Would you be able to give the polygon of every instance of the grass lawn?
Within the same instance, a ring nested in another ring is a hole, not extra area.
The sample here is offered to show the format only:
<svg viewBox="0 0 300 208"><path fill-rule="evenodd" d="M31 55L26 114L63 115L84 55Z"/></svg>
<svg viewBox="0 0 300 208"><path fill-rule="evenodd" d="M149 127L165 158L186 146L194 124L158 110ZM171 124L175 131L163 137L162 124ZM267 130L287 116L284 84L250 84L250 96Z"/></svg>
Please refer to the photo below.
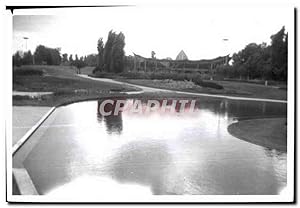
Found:
<svg viewBox="0 0 300 208"><path fill-rule="evenodd" d="M178 82L176 85L176 82L170 83L170 80L162 80L140 79L121 79L123 81L134 84L142 85L144 86L158 88L175 90L191 92L202 93L215 94L237 96L259 98L275 99L282 100L287 100L287 91L285 90L279 89L273 86L266 86L258 84L246 83L241 82L221 81L211 81L223 86L225 89L215 89L207 87L203 87L187 85L180 85Z"/></svg>
<svg viewBox="0 0 300 208"><path fill-rule="evenodd" d="M281 89L275 86L266 86L258 84L242 82L222 81L214 81L216 82L224 87L225 90L234 90L242 92L246 92L248 94L247 97L267 98L270 99L287 100L287 90Z"/></svg>
<svg viewBox="0 0 300 208"><path fill-rule="evenodd" d="M286 118L273 118L271 119L256 119L240 121L236 123L231 124L228 128L229 133L238 138L247 141L267 148L280 150L286 152L287 148L287 128L286 124L287 120Z"/></svg>
<svg viewBox="0 0 300 208"><path fill-rule="evenodd" d="M135 88L123 85L109 83L98 81L90 80L77 76L74 69L70 67L50 66L30 66L30 68L41 71L43 71L43 75L18 75L14 76L13 83L13 90L20 91L37 92L71 92L75 90L80 90L97 91L97 92L110 90L115 91L132 91L136 90ZM26 70L27 66L16 70ZM85 71L84 69L81 71Z"/></svg>
<svg viewBox="0 0 300 208"><path fill-rule="evenodd" d="M269 80L269 86L264 86L264 82L261 80L228 80L224 81L212 80L203 80L202 76L198 74L187 73L177 73L169 72L171 73L159 72L152 73L148 72L147 73L135 72L125 72L117 74L104 72L98 72L95 74L90 74L91 76L96 77L116 79L121 81L144 86L165 89L175 90L199 93L216 94L233 96L237 96L257 98L273 99L282 100L287 100L287 90L286 83L282 82L275 81ZM194 86L189 83L187 82L192 82Z"/></svg>
<svg viewBox="0 0 300 208"><path fill-rule="evenodd" d="M17 68L13 77L13 91L38 92L53 92L53 95L46 95L36 99L24 96L13 96L13 105L39 105L54 106L61 103L70 102L77 100L90 99L126 91L135 91L138 89L130 86L91 80L77 76L74 68L67 66L22 66L24 67ZM42 71L42 74L35 74L17 73L22 70ZM84 73L90 73L91 69L89 68L85 68L81 70Z"/></svg>

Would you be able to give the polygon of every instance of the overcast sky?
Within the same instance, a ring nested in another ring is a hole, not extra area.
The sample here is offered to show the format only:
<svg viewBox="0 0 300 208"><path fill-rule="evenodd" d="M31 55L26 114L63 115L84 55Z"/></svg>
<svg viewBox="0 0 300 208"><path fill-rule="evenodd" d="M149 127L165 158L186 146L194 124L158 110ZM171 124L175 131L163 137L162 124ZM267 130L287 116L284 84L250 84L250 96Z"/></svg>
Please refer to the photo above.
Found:
<svg viewBox="0 0 300 208"><path fill-rule="evenodd" d="M50 47L60 47L62 53L85 55L93 53L97 53L97 41L101 36L106 41L109 30L122 31L125 36L125 40L126 44L125 49L126 55L132 55L133 52L150 58L152 50L156 52L156 58L163 58L169 57L175 59L180 50L184 50L190 60L212 58L230 53L231 54L244 48L246 44L253 42L258 43L266 42L270 44L270 36L278 31L285 25L288 31L292 19L290 18L293 10L286 8L257 8L251 7L245 8L179 7L166 7L162 8L154 7L113 7L115 8L73 9L60 9L53 16L53 10L27 10L25 16L13 15L13 50L26 50L26 44L23 37L28 37L27 44L27 50L34 51L37 45L41 44ZM228 41L223 41L223 39L228 39Z"/></svg>

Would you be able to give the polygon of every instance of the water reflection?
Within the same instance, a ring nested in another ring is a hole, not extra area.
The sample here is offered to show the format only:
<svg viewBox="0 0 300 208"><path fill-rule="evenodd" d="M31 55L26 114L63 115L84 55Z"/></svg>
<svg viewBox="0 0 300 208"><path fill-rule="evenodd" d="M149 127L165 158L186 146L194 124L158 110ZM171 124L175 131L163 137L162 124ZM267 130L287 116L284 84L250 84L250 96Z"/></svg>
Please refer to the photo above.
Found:
<svg viewBox="0 0 300 208"><path fill-rule="evenodd" d="M151 190L153 194L170 194L164 192L165 188L163 187L165 183L164 179L165 173L168 167L172 160L171 156L168 152L167 146L162 142L150 140L148 141L141 141L131 142L121 147L116 155L111 162L110 175L115 179L122 183L128 183L141 184L150 186Z"/></svg>
<svg viewBox="0 0 300 208"><path fill-rule="evenodd" d="M123 128L122 113L123 112L120 112L116 115L113 114L109 115L103 116L99 109L100 107L101 101L98 101L97 104L97 119L99 122L100 123L104 120L106 127L107 132L110 134L112 133L121 134ZM114 111L114 110L116 106L114 105L106 105L105 108L106 112L110 111Z"/></svg>
<svg viewBox="0 0 300 208"><path fill-rule="evenodd" d="M178 106L174 107L175 113L167 113L163 114L157 111L147 114L130 113L124 110L115 115L104 116L99 113L99 106L102 101L96 101L77 103L59 108L42 125L33 135L31 139L35 144L31 146L29 141L14 157L14 167L22 163L28 172L40 194L59 193L58 189L67 190L62 187L70 189L77 189L81 183L96 181L101 192L106 187L99 185L112 183L117 190L118 185L142 186L154 194L278 194L286 184L286 153L269 149L243 141L232 136L227 131L227 126L237 119L243 119L265 117L279 117L286 116L286 104L255 102L229 101L229 100L209 98L197 100L195 113L178 113ZM142 99L143 108L147 109L147 103ZM108 105L108 110L114 110L116 106ZM135 101L127 99L125 103L132 103Z"/></svg>

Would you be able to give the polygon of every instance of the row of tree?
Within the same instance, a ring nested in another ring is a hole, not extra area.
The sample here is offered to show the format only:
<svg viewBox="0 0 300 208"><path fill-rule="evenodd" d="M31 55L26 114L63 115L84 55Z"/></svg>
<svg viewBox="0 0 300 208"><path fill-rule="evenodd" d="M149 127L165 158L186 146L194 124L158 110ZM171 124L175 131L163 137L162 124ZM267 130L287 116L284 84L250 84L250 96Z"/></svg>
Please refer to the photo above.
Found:
<svg viewBox="0 0 300 208"><path fill-rule="evenodd" d="M59 64L74 66L78 67L89 66L96 66L97 64L97 55L95 54L91 54L87 56L83 56L79 58L76 53L74 59L72 54L68 56L67 52L61 55L60 54L60 49L58 48L54 49L42 45L38 45L36 49L33 55L30 50L26 52L18 51L13 55L13 66L28 65L37 64L41 65L45 64L46 65L61 65Z"/></svg>
<svg viewBox="0 0 300 208"><path fill-rule="evenodd" d="M285 33L285 29L283 26L280 31L275 34L271 36L271 45L267 45L266 43L259 44L253 43L248 44L245 48L237 53L233 54L232 59L233 61L232 66L223 66L219 68L219 73L222 73L225 77L253 79L268 79L286 81L287 79L288 41L288 33Z"/></svg>
<svg viewBox="0 0 300 208"><path fill-rule="evenodd" d="M57 65L61 64L61 60L62 58L60 55L60 48L50 48L42 45L38 45L36 49L33 55L32 55L31 51L25 52L17 51L13 56L13 65L16 66L25 65L38 64Z"/></svg>
<svg viewBox="0 0 300 208"><path fill-rule="evenodd" d="M31 52L30 50L27 52L22 53L21 51L17 51L13 56L13 65L16 66L25 65L29 65L34 64L34 57Z"/></svg>
<svg viewBox="0 0 300 208"><path fill-rule="evenodd" d="M62 54L62 64L65 65L74 65L74 63L76 60L80 60L87 66L96 66L97 64L97 56L96 54L92 54L85 56L81 56L79 59L76 53L75 58L74 60L72 53L69 57L67 53L63 53L65 54Z"/></svg>
<svg viewBox="0 0 300 208"><path fill-rule="evenodd" d="M94 71L101 71L118 73L123 71L124 67L124 62L125 54L124 50L125 44L125 37L123 33L122 32L118 33L114 32L111 30L108 35L107 41L106 42L104 46L103 39L101 38L99 39L97 44L98 56L97 62L97 66Z"/></svg>

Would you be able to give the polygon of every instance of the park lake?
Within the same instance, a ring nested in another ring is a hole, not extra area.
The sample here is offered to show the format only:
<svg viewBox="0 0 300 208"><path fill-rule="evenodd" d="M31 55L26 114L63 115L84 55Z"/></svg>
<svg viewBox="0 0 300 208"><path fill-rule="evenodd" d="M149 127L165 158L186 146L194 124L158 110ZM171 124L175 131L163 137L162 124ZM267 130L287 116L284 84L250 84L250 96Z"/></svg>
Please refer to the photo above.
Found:
<svg viewBox="0 0 300 208"><path fill-rule="evenodd" d="M287 181L287 152L269 148L248 142L235 137L229 133L227 129L230 124L243 120L263 118L286 118L286 103L232 100L217 98L201 97L197 99L196 112L192 114L177 113L167 114L154 113L147 115L124 112L117 115L102 116L97 112L98 101L88 101L75 103L57 108L20 149L15 154L13 160L13 168L25 168L29 175L38 193L44 195L96 195L100 194L113 195L123 192L129 195L144 195L151 194L158 195L181 194L224 194L228 195L235 194L279 194L285 188ZM131 98L126 102L132 102Z"/></svg>

